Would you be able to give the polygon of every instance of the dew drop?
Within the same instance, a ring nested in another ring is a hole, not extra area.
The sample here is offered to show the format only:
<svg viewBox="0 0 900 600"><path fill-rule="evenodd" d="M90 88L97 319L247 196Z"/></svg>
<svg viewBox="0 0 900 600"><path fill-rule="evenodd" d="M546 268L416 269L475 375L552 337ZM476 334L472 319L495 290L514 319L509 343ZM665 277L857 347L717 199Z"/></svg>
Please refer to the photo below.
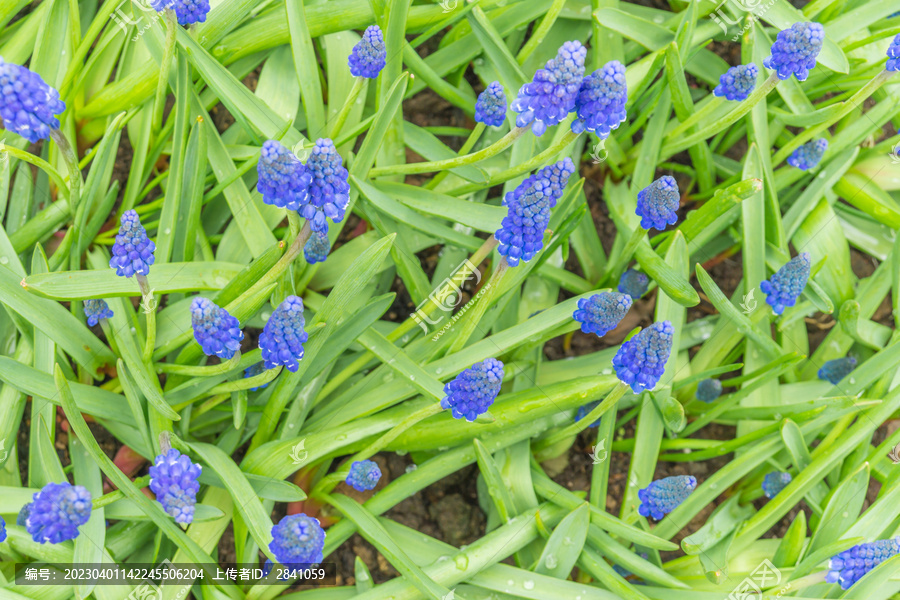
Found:
<svg viewBox="0 0 900 600"><path fill-rule="evenodd" d="M553 569L557 567L558 563L556 556L551 554L545 558L545 564L547 568Z"/></svg>
<svg viewBox="0 0 900 600"><path fill-rule="evenodd" d="M342 441L346 439L346 434L339 434L335 436L335 440L340 441Z"/></svg>
<svg viewBox="0 0 900 600"><path fill-rule="evenodd" d="M456 568L460 570L464 570L467 569L469 562L468 558L466 554L459 554L454 560Z"/></svg>
<svg viewBox="0 0 900 600"><path fill-rule="evenodd" d="M165 234L167 235L171 234L171 230L170 228L166 228L164 231Z"/></svg>
<svg viewBox="0 0 900 600"><path fill-rule="evenodd" d="M9 260L8 257L4 256L0 256L0 264L4 264L4 265L8 264Z"/></svg>
<svg viewBox="0 0 900 600"><path fill-rule="evenodd" d="M397 450L396 453L399 456L404 456L408 454L408 451L404 450Z"/></svg>
<svg viewBox="0 0 900 600"><path fill-rule="evenodd" d="M527 580L523 582L523 585L524 589L528 590L532 590L535 586L535 582L531 580Z"/></svg>
<svg viewBox="0 0 900 600"><path fill-rule="evenodd" d="M411 473L417 469L417 465L413 464L409 465L408 465L405 470L406 473Z"/></svg>
<svg viewBox="0 0 900 600"><path fill-rule="evenodd" d="M515 581L510 579L510 580L507 581L507 585L511 586L515 585Z"/></svg>

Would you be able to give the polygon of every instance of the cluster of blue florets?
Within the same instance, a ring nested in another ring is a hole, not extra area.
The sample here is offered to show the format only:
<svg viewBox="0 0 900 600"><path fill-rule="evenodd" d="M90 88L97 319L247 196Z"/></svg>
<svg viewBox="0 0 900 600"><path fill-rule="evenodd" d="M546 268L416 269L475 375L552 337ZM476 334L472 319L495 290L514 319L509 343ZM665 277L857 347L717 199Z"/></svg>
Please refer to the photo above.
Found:
<svg viewBox="0 0 900 600"><path fill-rule="evenodd" d="M150 0L150 4L153 9L161 12L167 8L174 9L178 23L182 25L189 25L198 22L205 22L207 15L210 10L209 0Z"/></svg>
<svg viewBox="0 0 900 600"><path fill-rule="evenodd" d="M49 137L51 130L58 130L61 124L56 116L65 111L65 103L60 100L59 92L45 83L39 75L22 66L6 62L0 56L0 114L5 129L16 133L33 143Z"/></svg>
<svg viewBox="0 0 900 600"><path fill-rule="evenodd" d="M386 48L381 28L376 25L371 25L365 31L361 39L353 48L348 60L350 71L353 76L373 79L377 77L386 64Z"/></svg>
<svg viewBox="0 0 900 600"><path fill-rule="evenodd" d="M558 124L574 110L576 99L580 90L585 69L586 48L578 41L564 42L556 57L548 61L543 69L538 69L534 76L533 81L522 86L511 107L518 115L516 122L517 126L524 127L530 124L535 135L540 136L546 131L547 127Z"/></svg>
<svg viewBox="0 0 900 600"><path fill-rule="evenodd" d="M817 372L818 378L829 382L834 385L838 383L855 369L857 362L856 357L848 356L827 361Z"/></svg>
<svg viewBox="0 0 900 600"><path fill-rule="evenodd" d="M572 122L571 129L575 134L587 130L595 133L600 139L604 139L626 119L627 113L625 106L627 99L627 87L625 77L625 67L619 61L610 61L601 68L584 78L576 100L575 108L578 118Z"/></svg>
<svg viewBox="0 0 900 600"><path fill-rule="evenodd" d="M489 358L484 361L464 370L451 381L444 385L445 396L441 401L441 408L450 409L453 417L459 419L464 418L469 421L473 421L480 415L486 412L499 394L504 374L503 363L494 358Z"/></svg>
<svg viewBox="0 0 900 600"><path fill-rule="evenodd" d="M149 469L150 481L150 487L164 511L180 524L190 524L193 520L197 494L200 487L198 480L202 470L200 465L192 462L188 456L181 454L177 449L169 449L167 453L158 455L155 459L154 465Z"/></svg>
<svg viewBox="0 0 900 600"><path fill-rule="evenodd" d="M349 473L346 479L346 483L358 491L362 492L371 490L375 488L382 475L381 471L377 463L371 460L363 460L352 463Z"/></svg>
<svg viewBox="0 0 900 600"><path fill-rule="evenodd" d="M229 314L226 310L218 306L209 299L197 296L192 302L190 308L192 325L196 341L202 348L204 353L209 356L216 356L223 359L230 359L240 347L240 343L244 336L237 319Z"/></svg>
<svg viewBox="0 0 900 600"><path fill-rule="evenodd" d="M311 563L320 563L323 559L325 533L318 520L301 513L283 517L272 529L272 540L269 544L269 548L275 556L279 563L285 565Z"/></svg>
<svg viewBox="0 0 900 600"><path fill-rule="evenodd" d="M758 75L758 69L756 64L751 63L746 65L740 65L730 68L725 74L721 75L719 84L714 88L713 93L715 96L724 97L728 100L733 101L744 101L754 89Z"/></svg>
<svg viewBox="0 0 900 600"><path fill-rule="evenodd" d="M885 67L886 71L896 71L900 70L900 34L897 34L892 41L887 51L888 60Z"/></svg>
<svg viewBox="0 0 900 600"><path fill-rule="evenodd" d="M722 383L716 379L704 379L699 382L695 394L697 400L707 403L711 403L721 396L723 388Z"/></svg>
<svg viewBox="0 0 900 600"><path fill-rule="evenodd" d="M773 498L789 484L791 483L792 479L791 475L786 472L775 471L769 473L765 476L762 484L762 488L766 497L770 499Z"/></svg>
<svg viewBox="0 0 900 600"><path fill-rule="evenodd" d="M813 168L818 165L828 147L828 142L823 138L819 138L810 141L800 146L791 154L787 160L788 164L802 170L808 170Z"/></svg>
<svg viewBox="0 0 900 600"><path fill-rule="evenodd" d="M292 152L276 140L267 140L263 145L260 159L257 166L258 176L257 189L262 194L264 203L289 210L298 211L309 202L309 188L312 178L306 168Z"/></svg>
<svg viewBox="0 0 900 600"><path fill-rule="evenodd" d="M578 299L577 308L573 314L573 318L581 324L581 330L585 333L592 333L601 336L614 329L624 317L632 305L632 298L627 294L612 292L604 292L599 294L595 294L587 298Z"/></svg>
<svg viewBox="0 0 900 600"><path fill-rule="evenodd" d="M822 48L825 36L823 27L820 23L804 22L799 22L777 34L777 38L771 49L771 55L764 60L764 66L776 71L779 79L785 80L794 74L799 81L805 81L811 69L815 67L817 58Z"/></svg>
<svg viewBox="0 0 900 600"><path fill-rule="evenodd" d="M307 263L312 264L325 261L330 251L330 244L327 232L319 231L312 231L310 237L304 246L304 255Z"/></svg>
<svg viewBox="0 0 900 600"><path fill-rule="evenodd" d="M627 269L621 276L617 288L619 292L630 295L633 300L637 300L645 294L649 287L649 279L647 275L634 269Z"/></svg>
<svg viewBox="0 0 900 600"><path fill-rule="evenodd" d="M327 231L328 227L326 217L334 222L339 222L343 219L349 199L348 171L342 166L342 160L331 139L318 139L306 165L312 178L309 188L310 201L300 209L300 215L307 219L314 231Z"/></svg>
<svg viewBox="0 0 900 600"><path fill-rule="evenodd" d="M641 227L648 230L652 228L663 230L668 225L676 223L678 219L677 210L680 205L680 194L676 180L670 176L662 176L638 193L636 214L641 217Z"/></svg>
<svg viewBox="0 0 900 600"><path fill-rule="evenodd" d="M883 562L900 553L900 539L896 538L860 544L842 552L830 559L826 576L826 583L838 583L842 589L847 590L870 571Z"/></svg>
<svg viewBox="0 0 900 600"><path fill-rule="evenodd" d="M578 422L582 420L600 404L600 401L595 401L581 406L577 409L575 417L575 421ZM592 423L587 426L590 428L595 428L599 426L601 419L599 418Z"/></svg>
<svg viewBox="0 0 900 600"><path fill-rule="evenodd" d="M670 321L664 321L653 324L622 344L614 357L612 362L618 379L631 387L633 392L637 393L654 388L663 374L672 348L674 330Z"/></svg>
<svg viewBox="0 0 900 600"><path fill-rule="evenodd" d="M303 343L307 342L308 336L304 329L305 325L302 299L296 296L288 296L277 308L267 322L259 339L259 344L266 369L272 369L282 365L290 371L295 372L299 367L298 362L304 355Z"/></svg>
<svg viewBox="0 0 900 600"><path fill-rule="evenodd" d="M693 491L697 485L696 479L692 476L681 475L683 476L673 476L651 482L647 487L638 491L638 497L641 503L638 509L639 514L646 517L652 517L657 520L661 520L664 516L677 508Z"/></svg>
<svg viewBox="0 0 900 600"><path fill-rule="evenodd" d="M26 521L26 529L35 542L57 544L67 540L75 539L79 533L78 527L89 521L92 507L92 498L90 492L82 486L74 486L66 482L62 483L49 483L33 495Z"/></svg>
<svg viewBox="0 0 900 600"><path fill-rule="evenodd" d="M507 106L507 102L503 87L498 81L494 81L478 96L475 107L475 121L486 125L496 127L502 125L506 118Z"/></svg>
<svg viewBox="0 0 900 600"><path fill-rule="evenodd" d="M116 269L117 275L121 276L130 277L137 275L145 276L149 274L149 269L155 260L154 253L156 248L154 243L149 239L137 213L134 209L124 212L121 218L121 225L112 248L112 256L109 262L110 267Z"/></svg>
<svg viewBox="0 0 900 600"><path fill-rule="evenodd" d="M89 326L96 326L101 319L108 319L113 317L114 313L109 307L105 300L101 299L89 299L84 302L83 309L85 315Z"/></svg>
<svg viewBox="0 0 900 600"><path fill-rule="evenodd" d="M528 262L543 248L543 237L550 218L550 210L561 197L570 177L575 171L575 166L571 159L567 158L562 161L544 168L528 178L513 191L506 194L503 203L508 209L508 213L501 223L501 229L496 232L495 236L498 241L498 252L507 258L508 265L515 267L522 261Z"/></svg>
<svg viewBox="0 0 900 600"><path fill-rule="evenodd" d="M794 306L797 300L805 288L809 278L811 266L809 253L804 252L795 257L775 273L770 280L764 280L760 285L760 289L767 295L766 302L772 307L774 314L782 314L786 307Z"/></svg>

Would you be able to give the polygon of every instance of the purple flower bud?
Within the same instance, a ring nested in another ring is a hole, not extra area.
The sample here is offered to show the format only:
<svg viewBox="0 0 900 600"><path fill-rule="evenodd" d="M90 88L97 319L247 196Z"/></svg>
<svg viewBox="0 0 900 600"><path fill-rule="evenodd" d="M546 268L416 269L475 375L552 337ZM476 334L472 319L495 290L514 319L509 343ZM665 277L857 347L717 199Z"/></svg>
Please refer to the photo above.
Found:
<svg viewBox="0 0 900 600"><path fill-rule="evenodd" d="M0 517L0 543L4 542L5 541L7 537L6 524L2 517Z"/></svg>
<svg viewBox="0 0 900 600"><path fill-rule="evenodd" d="M648 230L654 228L661 231L665 229L668 224L675 224L679 218L676 212L680 205L680 193L675 179L670 176L662 176L638 193L636 214L641 217L641 227Z"/></svg>
<svg viewBox="0 0 900 600"><path fill-rule="evenodd" d="M809 253L804 252L795 257L775 273L770 280L761 281L760 288L767 296L766 301L772 308L774 313L780 315L786 307L793 306L807 285L811 266Z"/></svg>
<svg viewBox="0 0 900 600"><path fill-rule="evenodd" d="M748 97L755 87L758 74L758 69L756 64L751 63L746 65L739 65L731 68L724 74L720 76L720 84L714 88L713 93L715 96L724 97L728 100L733 101L743 101Z"/></svg>
<svg viewBox="0 0 900 600"><path fill-rule="evenodd" d="M115 315L108 306L105 300L101 299L89 299L84 302L83 307L84 314L87 318L87 322L89 326L96 326L101 319L107 319L111 318Z"/></svg>
<svg viewBox="0 0 900 600"><path fill-rule="evenodd" d="M653 324L622 344L612 361L618 379L624 383L631 386L633 392L637 394L654 388L663 374L671 351L673 340L673 328L671 322L667 320Z"/></svg>
<svg viewBox="0 0 900 600"><path fill-rule="evenodd" d="M503 87L499 82L494 81L478 96L475 108L475 121L486 125L495 127L502 125L505 120L507 109L507 102Z"/></svg>
<svg viewBox="0 0 900 600"><path fill-rule="evenodd" d="M900 70L900 33L894 37L887 51L888 60L885 69L888 71L896 71ZM900 12L895 14L900 15Z"/></svg>
<svg viewBox="0 0 900 600"><path fill-rule="evenodd" d="M486 412L499 394L504 374L502 362L493 358L489 358L482 362L474 364L471 368L463 370L455 379L445 384L444 391L447 395L441 401L441 408L450 409L453 417L459 419L464 418L470 422L474 421L478 416Z"/></svg>
<svg viewBox="0 0 900 600"><path fill-rule="evenodd" d="M579 407L576 413L575 420L577 423L583 419L600 404L600 401L598 400ZM594 428L598 427L600 423L602 418L599 418L588 426L590 428Z"/></svg>
<svg viewBox="0 0 900 600"><path fill-rule="evenodd" d="M720 381L716 379L704 379L698 383L698 384L695 394L696 399L705 403L710 403L719 398L722 393L723 387Z"/></svg>
<svg viewBox="0 0 900 600"><path fill-rule="evenodd" d="M855 369L857 362L855 358L850 356L840 358L827 361L817 372L818 378L829 382L834 385L838 384L842 379L848 375Z"/></svg>
<svg viewBox="0 0 900 600"><path fill-rule="evenodd" d="M680 475L682 476L673 476L651 482L648 487L638 491L638 496L641 501L639 508L639 514L646 517L651 516L657 520L661 520L664 516L677 508L692 492L696 488L697 482L693 476Z"/></svg>
<svg viewBox="0 0 900 600"><path fill-rule="evenodd" d="M33 495L33 500L26 522L26 528L34 541L42 544L48 542L55 544L75 538L79 535L78 527L84 524L89 520L92 507L92 500L90 492L82 486L73 486L67 482L62 483L49 483Z"/></svg>
<svg viewBox="0 0 900 600"><path fill-rule="evenodd" d="M3 120L3 128L16 133L33 143L49 137L51 130L58 130L60 126L57 116L65 111L65 103L61 101L57 90L51 87L37 74L22 66L6 62L0 56L0 116Z"/></svg>
<svg viewBox="0 0 900 600"><path fill-rule="evenodd" d="M205 22L206 17L210 10L209 0L150 0L150 6L156 11L161 12L167 8L174 9L178 23L184 26L199 22Z"/></svg>
<svg viewBox="0 0 900 600"><path fill-rule="evenodd" d="M31 510L33 503L27 503L22 507L17 515L16 521L16 525L22 527L27 527L27 520L30 515Z"/></svg>
<svg viewBox="0 0 900 600"><path fill-rule="evenodd" d="M206 298L198 296L193 299L190 309L192 325L195 339L207 356L216 356L222 359L231 359L240 347L240 343L244 336L237 319L229 314L226 310L218 306Z"/></svg>
<svg viewBox="0 0 900 600"><path fill-rule="evenodd" d="M304 352L302 344L306 342L308 337L304 329L305 325L302 299L296 296L288 296L273 313L266 324L262 333L259 338L259 344L266 369L272 369L284 365L290 372L296 372L299 366L297 362L303 358Z"/></svg>
<svg viewBox="0 0 900 600"><path fill-rule="evenodd" d="M586 50L579 41L564 42L554 59L549 60L543 69L538 69L532 82L523 85L512 105L513 112L519 113L516 121L517 127L524 127L531 123L533 133L537 136L541 136L548 126L556 125L566 118L575 108L576 99L580 89L585 70L584 63L586 56Z"/></svg>
<svg viewBox="0 0 900 600"><path fill-rule="evenodd" d="M330 244L327 232L316 231L312 231L310 237L304 247L304 255L307 263L312 264L325 261L330 251Z"/></svg>
<svg viewBox="0 0 900 600"><path fill-rule="evenodd" d="M873 569L883 562L900 553L900 539L889 539L860 544L842 552L830 559L826 579L827 583L838 583L843 590L847 590Z"/></svg>
<svg viewBox="0 0 900 600"><path fill-rule="evenodd" d="M285 565L307 563L322 563L324 544L326 535L318 520L302 513L284 516L277 525L273 526L271 534L273 538L269 545L269 549L274 553L278 563Z"/></svg>
<svg viewBox="0 0 900 600"><path fill-rule="evenodd" d="M617 288L619 292L627 294L634 300L638 299L644 295L647 291L649 286L649 279L647 275L634 269L628 269L622 274Z"/></svg>
<svg viewBox="0 0 900 600"><path fill-rule="evenodd" d="M198 480L202 470L200 465L192 462L188 456L182 454L174 448L169 450L165 455L161 454L156 457L154 466L150 467L149 472L151 479L149 486L166 513L174 518L177 523L188 524L193 521L196 496L200 487Z"/></svg>
<svg viewBox="0 0 900 600"><path fill-rule="evenodd" d="M768 473L765 477L762 484L762 488L766 497L770 499L773 498L789 484L791 483L792 479L791 475L786 472L780 472L776 471Z"/></svg>
<svg viewBox="0 0 900 600"><path fill-rule="evenodd" d="M823 138L819 138L810 141L797 148L787 159L787 163L792 166L804 170L808 170L817 166L825 152L828 146L828 142Z"/></svg>
<svg viewBox="0 0 900 600"><path fill-rule="evenodd" d="M257 189L263 197L264 203L289 210L300 211L309 201L309 188L312 178L307 169L293 153L276 140L267 140L263 145L257 169L258 173Z"/></svg>
<svg viewBox="0 0 900 600"><path fill-rule="evenodd" d="M589 297L579 299L577 303L578 309L574 311L573 318L581 324L581 330L585 333L594 333L601 337L616 327L625 316L632 304L632 298L627 294L612 292L603 292Z"/></svg>
<svg viewBox="0 0 900 600"><path fill-rule="evenodd" d="M379 74L386 64L386 49L382 31L377 25L372 25L366 29L361 39L353 48L348 60L351 73L354 77L377 78Z"/></svg>
<svg viewBox="0 0 900 600"><path fill-rule="evenodd" d="M822 48L825 36L824 30L821 24L809 22L798 22L777 34L777 38L771 49L771 55L764 60L764 67L776 70L779 79L785 80L794 74L799 81L806 81L810 70L815 67L817 58Z"/></svg>
<svg viewBox="0 0 900 600"><path fill-rule="evenodd" d="M149 268L154 262L155 245L148 237L146 231L140 222L140 218L135 210L128 210L121 216L121 225L112 249L112 256L109 263L111 268L115 268L118 276L132 277L137 274L145 276L149 274Z"/></svg>
<svg viewBox="0 0 900 600"><path fill-rule="evenodd" d="M309 187L310 201L300 209L300 215L307 219L314 231L326 232L328 228L326 217L334 222L339 222L343 219L349 200L348 172L342 165L342 160L331 139L318 139L307 162L306 167L313 179Z"/></svg>
<svg viewBox="0 0 900 600"><path fill-rule="evenodd" d="M614 60L607 63L601 68L584 78L576 102L577 119L572 122L571 128L574 133L581 133L586 130L595 133L600 139L604 139L626 119L627 113L625 106L627 99L627 89L625 75L625 67L619 62Z"/></svg>
<svg viewBox="0 0 900 600"><path fill-rule="evenodd" d="M346 479L346 483L355 489L360 492L371 490L375 488L382 474L378 464L370 460L352 462L349 473Z"/></svg>

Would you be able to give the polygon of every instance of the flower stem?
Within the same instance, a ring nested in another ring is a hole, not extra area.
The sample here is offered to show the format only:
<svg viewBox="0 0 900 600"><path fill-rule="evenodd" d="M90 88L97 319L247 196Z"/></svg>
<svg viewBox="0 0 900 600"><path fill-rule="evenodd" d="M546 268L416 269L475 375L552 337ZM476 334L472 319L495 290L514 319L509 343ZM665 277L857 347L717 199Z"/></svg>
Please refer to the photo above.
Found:
<svg viewBox="0 0 900 600"><path fill-rule="evenodd" d="M415 174L442 171L472 164L497 155L508 147L529 129L528 127L516 127L495 143L477 152L470 154L440 161L424 162L373 168L368 172L368 177L373 178L390 175L409 174ZM476 189L482 189L484 185L478 185Z"/></svg>
<svg viewBox="0 0 900 600"><path fill-rule="evenodd" d="M206 396L210 396L248 389L255 388L270 382L281 372L282 367L280 366L274 369L269 369L258 375L232 382L228 382L215 386L206 392Z"/></svg>
<svg viewBox="0 0 900 600"><path fill-rule="evenodd" d="M58 129L51 129L51 137L56 144L66 164L69 174L69 205L73 215L74 215L80 200L81 191L83 187L83 181L78 159L72 146L68 141L64 134Z"/></svg>
<svg viewBox="0 0 900 600"><path fill-rule="evenodd" d="M154 136L159 132L161 128L162 118L167 94L169 73L174 54L177 22L175 11L171 8L167 8L164 12L164 20L166 24L167 31L165 43L164 53L160 67L160 73L153 107L151 131Z"/></svg>
<svg viewBox="0 0 900 600"><path fill-rule="evenodd" d="M182 365L167 363L158 363L156 367L157 373L166 373L178 375L193 376L212 376L224 374L229 372L237 367L241 358L241 354L238 350L231 358L216 365L205 366Z"/></svg>
<svg viewBox="0 0 900 600"><path fill-rule="evenodd" d="M366 77L356 77L350 92L343 105L336 117L334 123L331 128L329 136L332 139L336 139L344 125L352 108L356 102L361 91L366 82Z"/></svg>
<svg viewBox="0 0 900 600"><path fill-rule="evenodd" d="M471 312L467 314L461 330L454 336L453 341L448 349L446 354L452 354L459 351L463 348L497 293L502 278L507 271L509 266L506 257L503 257L486 286L485 295L471 300L476 302Z"/></svg>
<svg viewBox="0 0 900 600"><path fill-rule="evenodd" d="M153 295L153 291L149 286L146 276L137 273L136 279L140 287L142 295L142 299L141 306L146 316L146 335L145 346L143 354L143 359L145 363L152 364L152 355L156 340L156 310L157 304Z"/></svg>
<svg viewBox="0 0 900 600"><path fill-rule="evenodd" d="M894 74L886 69L873 78L849 98L843 102L841 110L822 123L804 130L774 154L772 160L773 166L780 164L795 150L842 119L853 110L858 107L886 82Z"/></svg>
<svg viewBox="0 0 900 600"><path fill-rule="evenodd" d="M485 123L477 123L461 148L458 153L459 157L468 153L474 146L483 133L486 127ZM449 171L442 171L423 187L432 190L451 173Z"/></svg>

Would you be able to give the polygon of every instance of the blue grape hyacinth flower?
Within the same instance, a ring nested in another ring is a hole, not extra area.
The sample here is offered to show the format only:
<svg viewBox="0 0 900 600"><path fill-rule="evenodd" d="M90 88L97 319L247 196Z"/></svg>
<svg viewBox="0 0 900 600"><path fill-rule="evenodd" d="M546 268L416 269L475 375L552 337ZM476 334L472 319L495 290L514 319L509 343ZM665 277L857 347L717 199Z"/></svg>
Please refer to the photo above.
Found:
<svg viewBox="0 0 900 600"><path fill-rule="evenodd" d="M677 508L696 488L697 482L693 476L682 475L673 476L651 482L648 486L637 493L641 503L638 510L639 514L645 517L651 516L656 520L661 520L664 516Z"/></svg>
<svg viewBox="0 0 900 600"><path fill-rule="evenodd" d="M304 329L305 325L302 299L296 296L288 296L277 308L267 322L259 339L259 344L266 369L272 369L282 365L292 372L296 372L299 366L297 362L303 358L304 352L302 344L306 342L308 337Z"/></svg>
<svg viewBox="0 0 900 600"><path fill-rule="evenodd" d="M262 146L260 158L257 167L258 176L257 189L263 197L264 203L289 210L299 211L309 202L309 189L312 179L307 169L293 153L276 140L267 140Z"/></svg>
<svg viewBox="0 0 900 600"><path fill-rule="evenodd" d="M245 369L244 374L244 378L249 378L258 375L262 374L265 370L263 362L257 362L250 366ZM260 389L264 389L268 386L267 382L256 387L250 388L250 391L256 391Z"/></svg>
<svg viewBox="0 0 900 600"><path fill-rule="evenodd" d="M792 479L790 473L775 471L769 473L765 476L761 486L767 498L772 499L789 484L791 483Z"/></svg>
<svg viewBox="0 0 900 600"><path fill-rule="evenodd" d="M678 219L677 210L680 205L680 194L676 180L670 176L662 176L649 185L638 193L636 214L641 217L641 228L648 230L654 228L661 231L665 229L667 225L676 223Z"/></svg>
<svg viewBox="0 0 900 600"><path fill-rule="evenodd" d="M320 563L323 559L323 551L326 534L320 525L318 520L302 513L284 516L272 529L272 540L269 544L269 549L273 552L279 564L286 565L308 563Z"/></svg>
<svg viewBox="0 0 900 600"><path fill-rule="evenodd" d="M312 231L310 237L304 246L304 255L307 263L312 264L325 261L330 251L330 244L327 232L316 231Z"/></svg>
<svg viewBox="0 0 900 600"><path fill-rule="evenodd" d="M150 0L150 6L156 11L161 12L167 8L174 9L178 23L184 26L199 22L205 22L207 15L210 10L209 0Z"/></svg>
<svg viewBox="0 0 900 600"><path fill-rule="evenodd" d="M60 100L59 92L45 83L39 75L22 66L13 63L5 62L0 56L0 114L5 129L16 133L33 143L49 137L52 130L58 130L60 126L57 116L65 110L66 104Z"/></svg>
<svg viewBox="0 0 900 600"><path fill-rule="evenodd" d="M231 359L240 348L240 343L244 336L237 319L229 314L226 310L218 306L209 299L197 296L193 300L190 308L192 325L195 339L207 356L215 356L226 360Z"/></svg>
<svg viewBox="0 0 900 600"><path fill-rule="evenodd" d="M847 590L873 569L883 562L900 553L900 539L881 540L860 544L842 552L830 559L826 576L826 583L838 583L843 590Z"/></svg>
<svg viewBox="0 0 900 600"><path fill-rule="evenodd" d="M886 71L896 71L900 70L900 34L897 34L892 41L887 51L888 60L885 67ZM895 13L899 15L900 13Z"/></svg>
<svg viewBox="0 0 900 600"><path fill-rule="evenodd" d="M817 372L818 378L829 382L835 385L854 370L857 364L857 360L851 356L839 358L827 361Z"/></svg>
<svg viewBox="0 0 900 600"><path fill-rule="evenodd" d="M42 544L48 542L55 544L76 538L79 534L78 528L89 520L92 508L92 498L90 492L82 486L73 486L67 482L62 483L49 483L33 495L30 511L26 521L26 529L34 541Z"/></svg>
<svg viewBox="0 0 900 600"><path fill-rule="evenodd" d="M743 101L748 97L755 87L758 74L758 68L755 64L751 63L746 65L740 65L729 68L727 72L720 76L720 83L714 88L713 93L715 96L724 97L728 100L733 101Z"/></svg>
<svg viewBox="0 0 900 600"><path fill-rule="evenodd" d="M586 49L579 41L567 41L558 51L557 56L546 63L545 68L538 69L534 76L533 81L522 86L512 105L513 111L517 113L516 126L524 127L530 124L533 132L536 136L541 136L549 126L556 125L566 118L574 109L577 96L580 90L585 69Z"/></svg>
<svg viewBox="0 0 900 600"><path fill-rule="evenodd" d="M442 409L450 409L453 417L457 419L465 418L469 422L475 421L477 417L487 411L499 394L504 374L504 366L502 362L494 358L489 358L484 361L462 371L451 381L445 384L444 389L445 396L440 402Z"/></svg>
<svg viewBox="0 0 900 600"><path fill-rule="evenodd" d="M600 401L598 400L579 407L576 413L575 418L575 422L579 422L583 419L600 404ZM598 427L601 421L602 417L596 420L587 427L594 428Z"/></svg>
<svg viewBox="0 0 900 600"><path fill-rule="evenodd" d="M32 502L26 504L22 507L17 515L16 522L16 526L27 527L27 520L30 514L32 505Z"/></svg>
<svg viewBox="0 0 900 600"><path fill-rule="evenodd" d="M506 258L509 266L516 267L520 261L528 262L543 248L543 236L550 219L550 211L562 195L570 177L575 171L575 164L568 157L556 164L545 167L525 180L514 190L506 194L503 203L507 208L508 212L495 236L498 241L498 252Z"/></svg>
<svg viewBox="0 0 900 600"><path fill-rule="evenodd" d="M619 292L627 294L636 300L643 296L647 292L649 285L649 279L647 275L634 269L629 268L622 274L617 288Z"/></svg>
<svg viewBox="0 0 900 600"><path fill-rule="evenodd" d="M382 475L381 471L377 463L371 460L353 461L348 475L345 482L359 492L369 491L375 488Z"/></svg>
<svg viewBox="0 0 900 600"><path fill-rule="evenodd" d="M711 403L721 396L723 388L722 383L716 379L704 379L699 382L695 394L697 400L707 403Z"/></svg>
<svg viewBox="0 0 900 600"><path fill-rule="evenodd" d="M112 248L112 256L109 262L110 267L116 270L117 275L129 278L136 275L148 276L150 267L154 262L155 244L148 237L145 229L141 224L139 216L135 210L128 210L121 216L121 225Z"/></svg>
<svg viewBox="0 0 900 600"><path fill-rule="evenodd" d="M781 268L769 280L761 281L760 288L767 296L766 301L772 308L774 313L780 315L786 307L794 306L797 300L807 285L810 273L811 265L809 253L804 252L795 257Z"/></svg>
<svg viewBox="0 0 900 600"><path fill-rule="evenodd" d="M5 541L7 537L6 524L2 517L0 517L0 543L4 542Z"/></svg>
<svg viewBox="0 0 900 600"><path fill-rule="evenodd" d="M578 300L576 309L573 314L573 318L580 323L582 332L587 333L593 333L601 337L616 327L625 316L632 304L632 298L626 294L614 292L604 292L599 294L595 294L587 298L582 298Z"/></svg>
<svg viewBox="0 0 900 600"><path fill-rule="evenodd" d="M805 81L811 69L815 67L817 58L822 48L825 35L823 26L819 23L809 22L799 22L794 24L789 28L778 32L776 41L771 48L771 55L764 60L764 66L776 71L779 79L785 80L794 74L799 81Z"/></svg>
<svg viewBox="0 0 900 600"><path fill-rule="evenodd" d="M332 140L326 138L317 140L306 165L312 180L309 189L310 201L300 209L300 214L308 220L313 231L327 232L328 227L326 217L334 222L339 222L343 219L349 200L348 170L342 166L342 159L336 149Z"/></svg>
<svg viewBox="0 0 900 600"><path fill-rule="evenodd" d="M584 78L576 100L575 108L578 118L571 123L571 130L575 133L581 133L586 130L593 132L601 139L605 139L628 117L625 105L627 101L627 88L625 76L625 67L619 62L614 60L607 63L601 68Z"/></svg>
<svg viewBox="0 0 900 600"><path fill-rule="evenodd" d="M108 319L113 317L114 315L113 311L109 308L105 300L101 299L89 299L84 302L83 309L85 315L89 326L96 326L101 319Z"/></svg>
<svg viewBox="0 0 900 600"><path fill-rule="evenodd" d="M478 96L475 107L475 121L490 126L496 127L502 125L506 118L507 106L507 102L503 86L498 81L494 81Z"/></svg>
<svg viewBox="0 0 900 600"><path fill-rule="evenodd" d="M353 48L348 60L350 71L354 77L363 77L375 80L386 65L386 48L382 31L378 25L371 25L364 32L361 39Z"/></svg>
<svg viewBox="0 0 900 600"><path fill-rule="evenodd" d="M612 363L619 380L630 386L633 392L637 394L655 387L663 374L671 351L673 340L673 328L671 322L667 320L655 323L639 332L633 337L622 344L613 359Z"/></svg>
<svg viewBox="0 0 900 600"><path fill-rule="evenodd" d="M149 468L149 474L151 478L149 487L166 513L174 518L175 522L182 524L190 524L193 520L197 494L200 487L198 479L202 471L201 465L192 462L189 457L172 448L165 454L158 455L153 466Z"/></svg>
<svg viewBox="0 0 900 600"><path fill-rule="evenodd" d="M819 138L810 141L800 146L788 157L787 163L792 166L804 170L808 170L817 166L828 147L828 142L823 138Z"/></svg>

